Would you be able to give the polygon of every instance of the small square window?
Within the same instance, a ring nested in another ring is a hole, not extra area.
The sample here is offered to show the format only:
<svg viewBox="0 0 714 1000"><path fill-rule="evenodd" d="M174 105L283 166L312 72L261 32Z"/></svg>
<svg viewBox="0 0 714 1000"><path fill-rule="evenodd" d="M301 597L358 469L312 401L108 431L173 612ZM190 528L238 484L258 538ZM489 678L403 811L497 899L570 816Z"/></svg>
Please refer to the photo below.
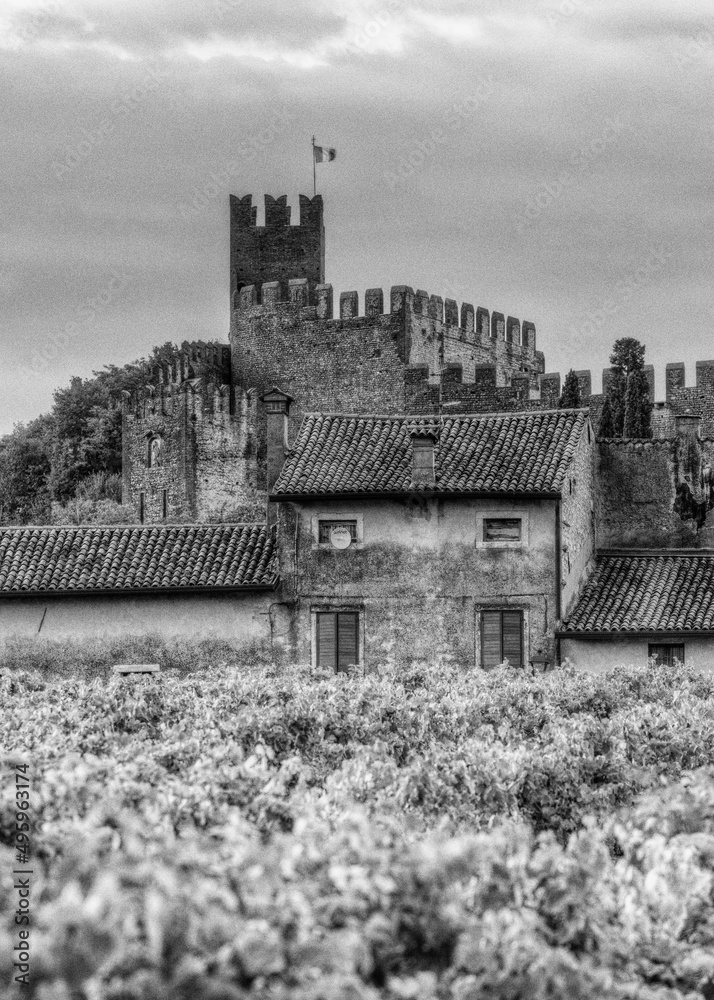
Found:
<svg viewBox="0 0 714 1000"><path fill-rule="evenodd" d="M331 532L336 528L345 529L349 531L351 544L357 542L357 520L321 520L319 521L318 534L318 540L320 544L331 544Z"/></svg>
<svg viewBox="0 0 714 1000"><path fill-rule="evenodd" d="M522 520L519 518L484 518L483 523L483 541L490 541L520 542L522 538Z"/></svg>
<svg viewBox="0 0 714 1000"><path fill-rule="evenodd" d="M683 664L685 656L684 644L664 643L666 644L649 644L648 649L648 658L654 658L656 663L662 665L673 666L676 660Z"/></svg>

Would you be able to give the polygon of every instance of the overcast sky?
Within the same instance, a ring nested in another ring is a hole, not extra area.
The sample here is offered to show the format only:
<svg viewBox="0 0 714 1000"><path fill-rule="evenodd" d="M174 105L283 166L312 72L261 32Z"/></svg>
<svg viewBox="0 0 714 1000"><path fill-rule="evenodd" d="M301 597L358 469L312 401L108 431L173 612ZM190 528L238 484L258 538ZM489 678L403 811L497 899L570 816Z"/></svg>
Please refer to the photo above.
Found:
<svg viewBox="0 0 714 1000"><path fill-rule="evenodd" d="M297 222L297 195L312 193L311 137L338 150L335 162L318 166L318 188L325 200L328 280L341 292L400 283L535 321L548 372L592 367L596 391L614 339L632 335L643 341L657 370L657 396L662 397L665 362L685 361L690 385L696 360L714 357L714 317L712 192L714 28L711 0L364 1L177 0L3 0L0 4L2 251L0 274L0 434L50 408L53 389L111 363L126 364L167 340L228 339L228 195L253 193L262 220L262 195L287 193Z"/></svg>

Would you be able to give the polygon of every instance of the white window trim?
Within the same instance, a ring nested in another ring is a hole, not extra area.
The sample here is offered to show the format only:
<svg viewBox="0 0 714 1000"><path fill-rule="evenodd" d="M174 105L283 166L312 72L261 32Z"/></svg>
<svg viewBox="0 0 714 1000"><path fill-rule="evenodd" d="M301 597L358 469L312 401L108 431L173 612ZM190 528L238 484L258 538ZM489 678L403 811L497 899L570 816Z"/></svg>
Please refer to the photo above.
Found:
<svg viewBox="0 0 714 1000"><path fill-rule="evenodd" d="M351 549L359 549L363 547L364 530L363 519L363 514L359 513L335 513L321 512L311 516L311 532L313 541L312 546L313 550L349 551ZM333 549L332 545L328 542L324 543L319 542L319 521L355 521L357 538L356 542L350 544L347 550L339 550Z"/></svg>
<svg viewBox="0 0 714 1000"><path fill-rule="evenodd" d="M317 613L355 612L358 616L358 656L359 660L358 667L364 671L364 649L365 645L364 638L365 612L364 606L359 604L321 604L310 607L311 625L311 665L313 669L318 669L317 662ZM318 546L322 549L326 546Z"/></svg>
<svg viewBox="0 0 714 1000"><path fill-rule="evenodd" d="M509 509L499 508L492 510L480 511L476 512L476 547L487 549L520 549L529 546L529 512L523 508ZM519 541L496 540L488 541L484 540L484 521L490 519L519 519L521 523L521 537Z"/></svg>

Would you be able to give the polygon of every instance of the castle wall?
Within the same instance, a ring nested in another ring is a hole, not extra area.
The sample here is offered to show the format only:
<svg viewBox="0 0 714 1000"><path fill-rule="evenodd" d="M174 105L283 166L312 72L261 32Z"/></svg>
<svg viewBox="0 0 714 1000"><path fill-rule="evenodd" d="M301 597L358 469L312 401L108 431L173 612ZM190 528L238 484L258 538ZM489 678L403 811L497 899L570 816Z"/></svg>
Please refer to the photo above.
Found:
<svg viewBox="0 0 714 1000"><path fill-rule="evenodd" d="M596 507L597 547L694 547L698 545L696 523L691 519L683 521L675 507L679 479L676 442L671 440L638 440L613 439L598 441Z"/></svg>
<svg viewBox="0 0 714 1000"><path fill-rule="evenodd" d="M143 494L143 523L210 521L250 522L265 519L265 494L257 490L257 468L255 435L256 401L239 391L237 395L237 412L231 412L231 386L206 385L201 379L190 379L179 384L164 382L155 387L148 386L136 399L125 402L123 424L123 503L132 507L137 521L141 520ZM160 443L157 456L150 460L151 442L155 437Z"/></svg>

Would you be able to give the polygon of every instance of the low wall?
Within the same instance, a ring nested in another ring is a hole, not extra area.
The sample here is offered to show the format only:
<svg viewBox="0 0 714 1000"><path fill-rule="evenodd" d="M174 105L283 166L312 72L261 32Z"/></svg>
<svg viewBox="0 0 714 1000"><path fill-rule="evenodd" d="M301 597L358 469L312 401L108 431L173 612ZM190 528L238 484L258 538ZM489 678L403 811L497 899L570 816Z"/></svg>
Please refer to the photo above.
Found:
<svg viewBox="0 0 714 1000"><path fill-rule="evenodd" d="M49 598L31 597L13 597L0 600L0 652L4 643L21 639L36 642L67 640L96 640L157 635L168 640L184 639L188 640L213 639L228 642L237 649L249 647L270 652L271 636L269 608L276 598L273 591L260 592L236 592L191 594L55 596Z"/></svg>
<svg viewBox="0 0 714 1000"><path fill-rule="evenodd" d="M601 638L586 637L580 638L563 637L560 641L561 662L567 658L577 668L594 673L603 674L620 667L639 666L646 665L648 658L648 646L650 642L683 642L685 647L685 663L706 672L714 674L714 636L694 636L682 638L666 637L659 639L635 636L622 638L605 637Z"/></svg>

